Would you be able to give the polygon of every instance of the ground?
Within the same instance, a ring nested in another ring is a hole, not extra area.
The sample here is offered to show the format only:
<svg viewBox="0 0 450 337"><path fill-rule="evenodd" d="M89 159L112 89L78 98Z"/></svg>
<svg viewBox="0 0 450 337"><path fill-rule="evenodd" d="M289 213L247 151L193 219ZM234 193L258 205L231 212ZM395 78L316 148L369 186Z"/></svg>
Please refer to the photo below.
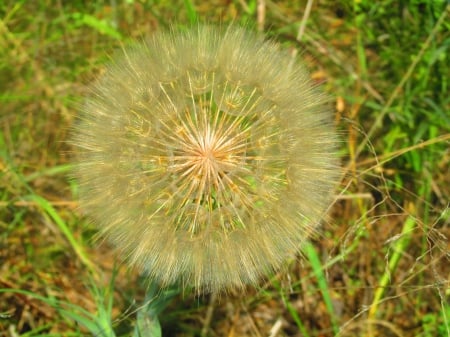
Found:
<svg viewBox="0 0 450 337"><path fill-rule="evenodd" d="M127 336L132 329L136 312L145 295L147 282L124 265L107 243L97 239L97 231L77 206L77 182L70 178L73 147L66 141L88 86L103 71L109 57L117 49L156 30L185 25L198 19L214 23L245 23L249 29L258 30L279 43L302 60L311 71L311 77L331 96L340 137L340 152L343 174L335 193L335 200L317 235L304 247L301 255L255 289L215 296L184 293L176 296L159 316L164 336L406 336L441 337L450 335L449 277L450 237L448 202L450 181L449 170L449 70L448 49L450 45L449 5L444 1L261 1L215 0L210 2L192 1L39 1L5 1L0 8L0 336L87 336L94 321L105 323L104 329L113 328L117 336Z"/></svg>

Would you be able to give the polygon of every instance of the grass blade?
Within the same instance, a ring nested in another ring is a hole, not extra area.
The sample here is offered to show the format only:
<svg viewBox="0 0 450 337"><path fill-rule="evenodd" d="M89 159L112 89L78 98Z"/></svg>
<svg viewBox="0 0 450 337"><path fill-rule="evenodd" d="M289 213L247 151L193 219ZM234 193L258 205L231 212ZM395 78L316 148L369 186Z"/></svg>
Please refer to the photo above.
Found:
<svg viewBox="0 0 450 337"><path fill-rule="evenodd" d="M315 249L313 245L308 241L304 247L304 252L312 266L314 275L317 279L319 288L325 303L325 305L330 316L333 331L334 335L337 335L339 331L339 326L337 322L336 317L329 290L327 285L327 281L323 269L324 269L322 265Z"/></svg>
<svg viewBox="0 0 450 337"><path fill-rule="evenodd" d="M66 238L80 260L92 273L94 275L96 275L96 269L90 260L85 251L82 245L80 245L73 235L71 231L63 219L59 215L53 206L45 199L37 195L33 194L26 199L33 201L40 206L43 211L53 220Z"/></svg>
<svg viewBox="0 0 450 337"><path fill-rule="evenodd" d="M391 280L391 276L395 271L402 255L407 248L410 240L412 231L414 228L416 223L415 219L410 215L406 220L399 236L395 238L394 244L392 248L393 254L390 260L389 259L388 267L385 271L382 276L378 287L375 293L373 301L369 311L369 320L376 319L378 306L383 296L384 296L385 290Z"/></svg>

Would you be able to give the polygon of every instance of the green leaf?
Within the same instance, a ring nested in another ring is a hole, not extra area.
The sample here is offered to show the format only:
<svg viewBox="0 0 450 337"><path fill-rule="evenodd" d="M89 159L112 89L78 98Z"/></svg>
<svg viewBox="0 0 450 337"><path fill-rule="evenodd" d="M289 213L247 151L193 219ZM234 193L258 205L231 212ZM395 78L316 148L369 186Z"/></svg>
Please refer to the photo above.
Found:
<svg viewBox="0 0 450 337"><path fill-rule="evenodd" d="M73 20L75 20L75 24L80 26L84 25L93 28L101 34L106 35L112 38L120 40L122 39L122 35L117 31L115 27L106 20L104 19L101 20L91 15L77 12L70 15Z"/></svg>
<svg viewBox="0 0 450 337"><path fill-rule="evenodd" d="M184 2L187 13L188 18L190 23L193 24L198 22L198 16L194 3L190 0L184 0Z"/></svg>

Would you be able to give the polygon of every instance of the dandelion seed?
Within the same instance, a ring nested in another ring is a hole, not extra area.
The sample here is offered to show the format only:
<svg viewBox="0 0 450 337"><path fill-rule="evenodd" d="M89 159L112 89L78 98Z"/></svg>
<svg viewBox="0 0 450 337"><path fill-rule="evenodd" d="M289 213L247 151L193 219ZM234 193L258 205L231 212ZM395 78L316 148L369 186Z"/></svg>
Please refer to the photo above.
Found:
<svg viewBox="0 0 450 337"><path fill-rule="evenodd" d="M203 25L186 30L156 34L144 44L124 49L109 66L104 76L94 85L73 133L72 142L77 148L77 167L75 175L80 184L80 201L83 208L103 233L131 264L137 267L162 286L178 283L194 287L199 291L220 291L256 283L301 249L303 241L313 233L330 201L330 193L338 177L335 156L335 134L324 96L315 90L302 66L289 67L291 59L272 42L263 40L247 30L233 26L226 29Z"/></svg>

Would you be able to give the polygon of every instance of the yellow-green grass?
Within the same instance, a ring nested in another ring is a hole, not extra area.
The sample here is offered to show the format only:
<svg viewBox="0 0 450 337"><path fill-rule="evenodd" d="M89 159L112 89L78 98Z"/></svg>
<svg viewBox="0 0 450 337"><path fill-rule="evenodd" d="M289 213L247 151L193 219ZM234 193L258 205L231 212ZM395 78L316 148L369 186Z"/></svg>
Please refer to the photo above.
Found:
<svg viewBox="0 0 450 337"><path fill-rule="evenodd" d="M448 145L450 140L449 86L450 10L445 1L415 2L373 1L188 1L11 1L0 2L0 336L40 336L131 335L136 314L145 299L146 285L134 271L123 266L106 244L96 241L96 231L77 207L77 182L69 179L72 148L65 142L88 84L103 70L103 66L116 49L155 30L202 20L224 24L240 22L273 38L297 53L311 69L311 77L333 96L344 173L329 215L323 222L319 235L311 239L302 255L256 289L215 298L206 295L199 298L187 293L177 296L160 315L164 336L448 336L450 323L449 288L450 263L448 198L450 182Z"/></svg>

